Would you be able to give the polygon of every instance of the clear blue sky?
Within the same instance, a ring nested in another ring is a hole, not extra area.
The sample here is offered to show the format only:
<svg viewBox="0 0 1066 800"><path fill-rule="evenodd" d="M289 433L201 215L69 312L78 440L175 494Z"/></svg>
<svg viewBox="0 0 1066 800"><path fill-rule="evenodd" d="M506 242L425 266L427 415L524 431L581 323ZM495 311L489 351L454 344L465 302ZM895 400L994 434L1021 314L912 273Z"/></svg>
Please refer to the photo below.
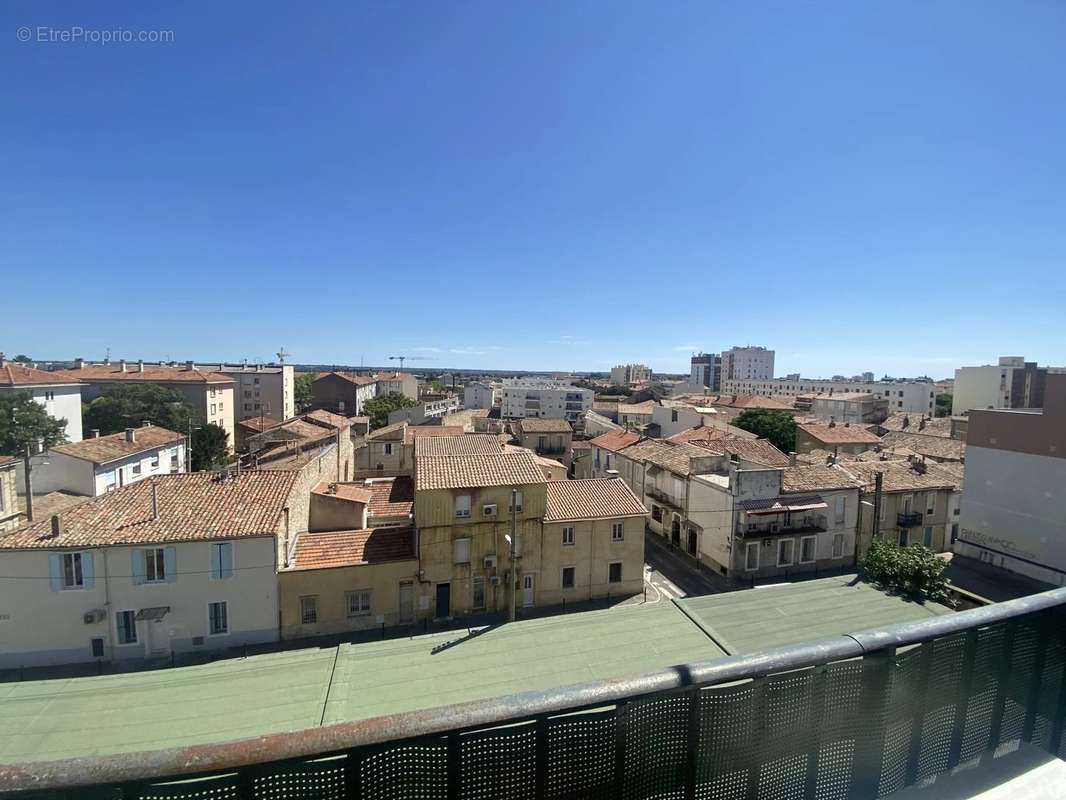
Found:
<svg viewBox="0 0 1066 800"><path fill-rule="evenodd" d="M1039 2L653 3L579 2L389 2L209 4L8 2L0 13L0 255L5 318L0 349L40 357L188 358L269 358L282 345L300 362L382 363L391 353L422 357L409 366L602 370L619 361L644 361L659 371L687 370L689 351L750 343L776 348L778 372L949 375L956 366L1013 354L1058 364L1066 357L1066 2ZM174 31L171 44L38 42L39 29L73 27ZM31 27L32 41L18 42L18 26Z"/></svg>

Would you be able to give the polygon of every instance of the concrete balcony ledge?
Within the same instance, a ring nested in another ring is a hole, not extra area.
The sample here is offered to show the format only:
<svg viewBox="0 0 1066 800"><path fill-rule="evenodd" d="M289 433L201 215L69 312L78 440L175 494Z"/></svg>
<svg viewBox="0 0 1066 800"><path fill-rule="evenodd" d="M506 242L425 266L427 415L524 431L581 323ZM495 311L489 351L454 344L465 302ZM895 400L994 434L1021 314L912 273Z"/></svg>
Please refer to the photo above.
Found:
<svg viewBox="0 0 1066 800"><path fill-rule="evenodd" d="M1021 743L1018 747L996 755L990 754L959 766L950 772L886 796L886 800L1059 800L1066 797L1066 762L1031 744Z"/></svg>

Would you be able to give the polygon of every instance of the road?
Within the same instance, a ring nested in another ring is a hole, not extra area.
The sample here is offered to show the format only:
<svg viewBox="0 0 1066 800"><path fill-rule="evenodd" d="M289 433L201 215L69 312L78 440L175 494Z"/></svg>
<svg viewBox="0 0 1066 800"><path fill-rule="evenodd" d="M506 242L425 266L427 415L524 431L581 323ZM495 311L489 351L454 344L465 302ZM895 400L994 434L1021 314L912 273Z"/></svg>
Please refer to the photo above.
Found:
<svg viewBox="0 0 1066 800"><path fill-rule="evenodd" d="M737 588L725 578L705 570L697 570L689 558L672 549L656 534L649 532L645 534L645 582L648 588L647 597L649 601L678 599L686 596L710 594L733 590Z"/></svg>

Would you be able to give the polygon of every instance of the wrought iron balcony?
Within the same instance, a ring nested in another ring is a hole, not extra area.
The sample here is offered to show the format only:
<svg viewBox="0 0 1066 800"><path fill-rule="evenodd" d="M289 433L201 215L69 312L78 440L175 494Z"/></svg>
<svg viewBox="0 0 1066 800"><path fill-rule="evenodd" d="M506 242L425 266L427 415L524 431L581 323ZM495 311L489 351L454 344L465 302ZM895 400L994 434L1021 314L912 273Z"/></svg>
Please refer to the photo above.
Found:
<svg viewBox="0 0 1066 800"><path fill-rule="evenodd" d="M682 665L645 674L222 743L71 760L0 765L0 792L22 797L107 798L450 797L754 797L875 798L966 765L988 770L992 756L1027 742L1061 757L1066 706L1066 588L978 609L729 658Z"/></svg>
<svg viewBox="0 0 1066 800"><path fill-rule="evenodd" d="M920 512L901 512L897 514L897 527L908 528L921 526L923 519L923 514Z"/></svg>

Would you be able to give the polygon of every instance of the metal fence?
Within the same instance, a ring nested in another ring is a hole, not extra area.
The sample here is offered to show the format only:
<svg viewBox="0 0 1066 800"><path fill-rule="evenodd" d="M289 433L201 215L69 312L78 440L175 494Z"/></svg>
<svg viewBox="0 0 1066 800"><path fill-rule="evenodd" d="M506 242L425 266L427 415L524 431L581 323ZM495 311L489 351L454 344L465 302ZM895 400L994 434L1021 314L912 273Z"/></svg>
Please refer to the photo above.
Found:
<svg viewBox="0 0 1066 800"><path fill-rule="evenodd" d="M998 750L1028 741L1058 756L1064 755L1063 724L1066 713L1066 588L975 610L748 655L676 667L641 676L587 684L240 741L137 754L20 765L0 765L0 788L22 797L223 800L230 798L697 798L877 798Z"/></svg>

